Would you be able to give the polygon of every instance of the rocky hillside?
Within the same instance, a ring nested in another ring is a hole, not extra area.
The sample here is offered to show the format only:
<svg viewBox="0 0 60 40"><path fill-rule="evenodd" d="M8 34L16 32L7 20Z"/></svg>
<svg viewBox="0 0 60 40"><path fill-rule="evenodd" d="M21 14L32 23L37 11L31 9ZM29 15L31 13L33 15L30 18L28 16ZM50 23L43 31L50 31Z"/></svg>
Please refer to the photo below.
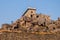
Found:
<svg viewBox="0 0 60 40"><path fill-rule="evenodd" d="M50 16L43 14L39 13L41 14L37 14L36 11L36 9L34 8L28 8L24 13L21 18L17 19L16 21L11 23L12 24L3 24L1 29L0 30L0 40L59 40L60 36L59 37L60 33L60 18L59 18L56 20L54 20L50 19Z"/></svg>

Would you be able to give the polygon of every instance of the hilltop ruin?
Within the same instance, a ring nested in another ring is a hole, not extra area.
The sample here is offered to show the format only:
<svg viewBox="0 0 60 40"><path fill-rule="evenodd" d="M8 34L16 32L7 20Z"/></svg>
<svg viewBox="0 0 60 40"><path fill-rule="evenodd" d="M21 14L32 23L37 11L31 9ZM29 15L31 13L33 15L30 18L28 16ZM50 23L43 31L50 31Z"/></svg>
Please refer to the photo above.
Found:
<svg viewBox="0 0 60 40"><path fill-rule="evenodd" d="M50 19L50 16L43 14L42 13L38 14L36 13L36 9L34 8L28 8L24 13L21 18L16 20L16 21L11 24L3 24L1 30L6 30L15 31L13 30L18 31L33 32L54 32L54 33L58 31L60 31L60 18L59 18L56 20L55 21Z"/></svg>
<svg viewBox="0 0 60 40"><path fill-rule="evenodd" d="M36 13L36 9L34 8L28 8L24 13L21 18L17 19L16 21L11 23L12 24L2 24L2 28L0 30L0 40L60 40L60 19L59 16L57 20L52 20L50 17L50 16L43 14L42 13L38 14Z"/></svg>

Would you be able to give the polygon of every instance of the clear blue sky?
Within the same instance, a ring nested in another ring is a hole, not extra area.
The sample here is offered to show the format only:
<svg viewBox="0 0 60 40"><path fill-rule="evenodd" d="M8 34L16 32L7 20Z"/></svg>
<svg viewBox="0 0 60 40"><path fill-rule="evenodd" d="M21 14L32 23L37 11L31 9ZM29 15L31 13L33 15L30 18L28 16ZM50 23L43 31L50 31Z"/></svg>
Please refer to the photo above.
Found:
<svg viewBox="0 0 60 40"><path fill-rule="evenodd" d="M1 24L6 23L11 23L11 21L15 21L17 19L21 17L21 16L25 11L28 7L32 7L37 9L37 13L41 13L46 14L51 16L51 19L56 20L59 16L60 18L60 0L0 0L0 27L1 25Z"/></svg>

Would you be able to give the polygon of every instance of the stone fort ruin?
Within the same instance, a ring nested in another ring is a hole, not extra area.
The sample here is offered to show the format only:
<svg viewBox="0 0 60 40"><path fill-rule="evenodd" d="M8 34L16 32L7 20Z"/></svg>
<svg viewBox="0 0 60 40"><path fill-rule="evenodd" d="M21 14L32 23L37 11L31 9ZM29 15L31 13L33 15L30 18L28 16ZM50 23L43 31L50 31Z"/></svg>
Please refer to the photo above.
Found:
<svg viewBox="0 0 60 40"><path fill-rule="evenodd" d="M36 9L34 8L28 8L24 13L21 18L16 20L16 21L11 24L3 24L1 30L6 30L15 31L19 31L32 32L55 32L60 31L60 18L57 19L59 20L52 20L51 21L50 16L43 14L42 13L38 14L36 13Z"/></svg>

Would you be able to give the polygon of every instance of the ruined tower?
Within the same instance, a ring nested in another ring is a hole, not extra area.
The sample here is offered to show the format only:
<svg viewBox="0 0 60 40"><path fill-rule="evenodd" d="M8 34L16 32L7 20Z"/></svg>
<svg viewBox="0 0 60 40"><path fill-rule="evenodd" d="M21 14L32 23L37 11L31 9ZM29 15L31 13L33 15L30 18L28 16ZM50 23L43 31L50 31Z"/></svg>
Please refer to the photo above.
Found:
<svg viewBox="0 0 60 40"><path fill-rule="evenodd" d="M29 7L24 13L22 16L26 16L30 17L35 14L36 14L36 8L33 8Z"/></svg>

